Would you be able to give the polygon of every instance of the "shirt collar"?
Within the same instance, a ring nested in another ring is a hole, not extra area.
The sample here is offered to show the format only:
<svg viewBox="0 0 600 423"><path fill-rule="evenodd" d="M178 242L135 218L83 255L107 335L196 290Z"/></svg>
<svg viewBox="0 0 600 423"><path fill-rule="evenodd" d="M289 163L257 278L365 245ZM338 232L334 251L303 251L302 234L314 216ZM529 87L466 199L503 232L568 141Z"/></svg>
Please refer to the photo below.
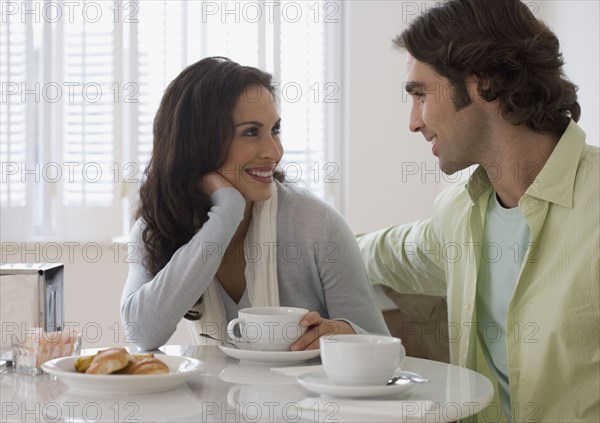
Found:
<svg viewBox="0 0 600 423"><path fill-rule="evenodd" d="M585 146L585 132L573 121L571 121L546 163L532 184L526 191L525 195L533 197L569 208L573 208L573 200L575 179L582 153Z"/></svg>
<svg viewBox="0 0 600 423"><path fill-rule="evenodd" d="M491 189L491 183L486 172L482 166L478 166L474 172L469 179L465 187L473 203L477 201L481 195L487 192Z"/></svg>
<svg viewBox="0 0 600 423"><path fill-rule="evenodd" d="M580 158L585 145L585 133L572 119L546 163L532 184L526 191L524 196L529 196L570 208L573 206L573 194L575 179ZM469 179L465 187L472 201L476 202L479 197L491 188L491 183L483 167L479 166Z"/></svg>

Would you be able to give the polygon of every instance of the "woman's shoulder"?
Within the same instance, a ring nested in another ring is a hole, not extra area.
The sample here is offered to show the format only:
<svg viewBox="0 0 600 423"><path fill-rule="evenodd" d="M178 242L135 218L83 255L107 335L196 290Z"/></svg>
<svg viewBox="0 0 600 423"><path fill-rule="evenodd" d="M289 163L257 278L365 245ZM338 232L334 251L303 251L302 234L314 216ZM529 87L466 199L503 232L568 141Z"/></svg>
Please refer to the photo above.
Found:
<svg viewBox="0 0 600 423"><path fill-rule="evenodd" d="M282 183L277 182L278 192L278 215L279 223L296 228L300 227L307 231L312 230L319 232L323 235L331 230L332 225L336 228L346 223L341 214L331 205L307 189L295 183L284 182Z"/></svg>
<svg viewBox="0 0 600 423"><path fill-rule="evenodd" d="M353 232L344 218L334 207L305 188L293 183L278 183L278 233L282 239L301 244L313 245L318 241L322 247L323 251L333 246L350 245L356 243Z"/></svg>
<svg viewBox="0 0 600 423"><path fill-rule="evenodd" d="M281 182L277 181L278 195L278 206L308 208L312 210L316 207L321 208L325 210L331 207L328 203L314 194L306 188L301 186L297 183L289 182Z"/></svg>
<svg viewBox="0 0 600 423"><path fill-rule="evenodd" d="M130 230L129 237L129 243L141 243L143 233L147 225L143 218L139 217L133 223Z"/></svg>
<svg viewBox="0 0 600 423"><path fill-rule="evenodd" d="M131 233L136 232L141 232L146 228L147 224L143 217L139 217L137 218L136 218L131 227Z"/></svg>

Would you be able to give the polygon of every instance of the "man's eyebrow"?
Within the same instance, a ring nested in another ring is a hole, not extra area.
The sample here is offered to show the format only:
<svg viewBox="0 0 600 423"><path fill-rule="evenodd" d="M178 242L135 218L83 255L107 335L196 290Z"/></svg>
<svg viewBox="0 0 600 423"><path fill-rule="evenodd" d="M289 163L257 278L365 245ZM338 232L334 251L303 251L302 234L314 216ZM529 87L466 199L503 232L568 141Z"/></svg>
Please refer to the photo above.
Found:
<svg viewBox="0 0 600 423"><path fill-rule="evenodd" d="M411 94L417 91L423 91L425 88L425 84L422 82L410 81L412 82L407 82L405 85L405 91L410 94Z"/></svg>

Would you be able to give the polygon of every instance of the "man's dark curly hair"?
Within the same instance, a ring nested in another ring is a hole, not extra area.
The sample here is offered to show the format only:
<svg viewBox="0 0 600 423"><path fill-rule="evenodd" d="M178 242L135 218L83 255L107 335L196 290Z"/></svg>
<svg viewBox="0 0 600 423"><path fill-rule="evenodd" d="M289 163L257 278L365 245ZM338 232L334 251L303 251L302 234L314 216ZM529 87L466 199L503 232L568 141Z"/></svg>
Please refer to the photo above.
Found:
<svg viewBox="0 0 600 423"><path fill-rule="evenodd" d="M457 111L472 102L465 82L467 77L474 76L479 81L477 90L485 101L499 100L503 116L510 122L516 125L525 123L529 128L537 132L561 135L571 120L578 121L581 112L577 97L577 87L566 78L562 69L564 63L556 35L542 22L535 17L527 5L518 0L450 0L416 18L405 31L394 40L394 46L405 50L414 58L429 65L440 75L448 79L455 91L453 100Z"/></svg>

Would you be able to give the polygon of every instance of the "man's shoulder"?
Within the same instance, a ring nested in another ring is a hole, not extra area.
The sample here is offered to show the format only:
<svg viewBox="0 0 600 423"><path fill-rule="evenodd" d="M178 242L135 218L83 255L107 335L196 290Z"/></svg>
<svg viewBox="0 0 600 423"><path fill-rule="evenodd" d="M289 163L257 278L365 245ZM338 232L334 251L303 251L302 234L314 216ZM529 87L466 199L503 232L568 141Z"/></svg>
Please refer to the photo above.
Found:
<svg viewBox="0 0 600 423"><path fill-rule="evenodd" d="M599 147L586 144L583 150L581 158L583 162L585 162L587 166L590 166L597 171L600 169L600 149Z"/></svg>
<svg viewBox="0 0 600 423"><path fill-rule="evenodd" d="M590 194L597 195L600 184L600 148L586 144L581 154L581 157L578 165L575 182L575 194L577 197L577 194L586 196Z"/></svg>
<svg viewBox="0 0 600 423"><path fill-rule="evenodd" d="M575 179L574 188L574 198L575 208L590 211L596 210L596 217L593 218L597 221L598 199L598 193L600 189L600 148L594 146L586 145L582 152Z"/></svg>

